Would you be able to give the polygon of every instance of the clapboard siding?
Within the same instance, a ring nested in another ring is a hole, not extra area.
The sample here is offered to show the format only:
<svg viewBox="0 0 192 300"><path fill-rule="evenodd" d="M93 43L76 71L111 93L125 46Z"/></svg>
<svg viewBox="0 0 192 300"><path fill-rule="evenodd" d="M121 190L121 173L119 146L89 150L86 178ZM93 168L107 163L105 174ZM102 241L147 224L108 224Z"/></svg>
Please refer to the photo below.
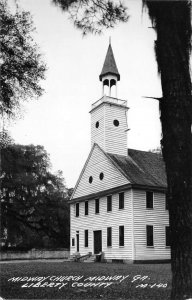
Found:
<svg viewBox="0 0 192 300"><path fill-rule="evenodd" d="M97 143L104 151L115 154L123 155L127 155L127 118L126 114L127 108L126 106L118 106L108 102L104 102L91 112L91 144ZM115 127L113 123L114 119L119 121L119 126ZM95 125L98 120L99 126L97 129Z"/></svg>
<svg viewBox="0 0 192 300"><path fill-rule="evenodd" d="M105 140L104 136L104 132L105 124L104 126L105 118L105 107L106 106L102 105L95 110L94 111L91 115L91 147L95 143L99 144L102 149L105 149L105 143L104 145ZM96 122L99 122L99 126L97 129L96 126Z"/></svg>
<svg viewBox="0 0 192 300"><path fill-rule="evenodd" d="M73 199L79 197L91 194L92 193L98 192L123 185L129 183L127 179L116 169L110 161L105 155L102 151L96 144L91 155L91 156L84 171L77 187L73 196ZM104 179L102 180L99 179L99 175L102 171L104 174ZM89 181L89 177L91 176L93 177L93 181L90 185Z"/></svg>
<svg viewBox="0 0 192 300"><path fill-rule="evenodd" d="M95 201L90 199L89 204L89 215L85 217L84 206L84 202L79 203L80 211L79 217L75 217L75 204L71 204L71 239L76 237L76 231L79 231L80 245L80 254L83 255L89 252L94 252L94 247L93 232L96 230L102 230L102 250L104 253L106 259L132 259L133 255L132 248L132 231L133 227L132 210L132 201L131 190L125 192L125 206L123 210L119 210L119 194L112 194L112 211L107 213L107 197L100 198L100 213L95 215ZM119 226L124 226L124 233L125 237L124 242L124 247L119 247ZM112 227L112 247L107 247L107 227ZM89 242L88 247L84 247L84 230L89 229ZM75 246L71 248L71 254L76 251L76 243Z"/></svg>
<svg viewBox="0 0 192 300"><path fill-rule="evenodd" d="M133 196L134 218L134 240L135 256L135 260L142 260L147 259L151 260L160 259L170 259L170 249L166 248L165 241L165 226L169 226L169 215L167 210L165 210L165 195L162 193L154 192L154 208L150 210L146 208L146 195L145 191L137 190L133 190ZM146 225L153 225L154 235L154 247L150 248L146 246Z"/></svg>
<svg viewBox="0 0 192 300"><path fill-rule="evenodd" d="M127 155L127 131L126 133L127 127L127 117L126 115L127 107L123 107L119 106L119 107L111 105L107 104L109 105L106 105L105 116L105 136L106 152L122 155ZM119 126L115 127L113 123L114 119L119 121Z"/></svg>

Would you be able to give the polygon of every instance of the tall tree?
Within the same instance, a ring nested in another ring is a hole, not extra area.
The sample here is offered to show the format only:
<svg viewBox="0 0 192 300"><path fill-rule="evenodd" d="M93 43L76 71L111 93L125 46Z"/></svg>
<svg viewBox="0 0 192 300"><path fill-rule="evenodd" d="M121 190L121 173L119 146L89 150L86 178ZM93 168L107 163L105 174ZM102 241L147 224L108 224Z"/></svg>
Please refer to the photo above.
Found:
<svg viewBox="0 0 192 300"><path fill-rule="evenodd" d="M160 100L160 106L162 129L163 136L162 141L162 149L166 167L168 186L168 200L170 219L170 224L172 239L171 252L172 264L172 294L171 298L175 300L180 299L192 298L192 135L191 131L192 121L192 105L190 69L191 37L191 5L190 1L146 1L150 16L157 33L157 40L155 44L156 57L161 80L163 96Z"/></svg>
<svg viewBox="0 0 192 300"><path fill-rule="evenodd" d="M18 7L15 14L13 14L9 11L6 0L0 0L0 42L1 46L0 61L1 72L0 85L1 88L0 93L0 115L11 117L17 116L20 112L22 101L27 100L33 97L37 97L41 95L43 91L42 87L40 85L40 80L44 78L46 68L44 63L43 63L37 46L33 39L32 34L35 29L29 12L20 11Z"/></svg>
<svg viewBox="0 0 192 300"><path fill-rule="evenodd" d="M1 203L1 233L7 245L25 245L34 247L37 241L39 246L44 244L39 242L40 237L47 236L48 244L57 247L69 247L69 207L67 202L68 198L68 191L65 186L63 177L61 171L55 175L50 172L50 163L48 154L42 146L37 146L31 145L25 146L12 144L2 149L2 166ZM29 235L30 239L26 237Z"/></svg>
<svg viewBox="0 0 192 300"><path fill-rule="evenodd" d="M167 172L170 223L172 238L171 252L172 280L172 287L171 300L192 298L192 134L191 130L192 126L192 102L191 89L190 66L191 40L191 2L187 0L170 1L168 0L161 1L155 0L143 0L143 3L148 7L149 13L157 33L157 40L155 46L158 67L161 78L163 96L160 100L160 106L162 130L162 150ZM75 25L82 30L84 34L88 32L99 32L104 27L113 27L116 21L127 21L126 9L122 4L118 4L114 1L106 0L87 0L83 1L79 0L52 0L55 4L59 6L64 10L68 10L70 13ZM106 24L104 19L107 15Z"/></svg>

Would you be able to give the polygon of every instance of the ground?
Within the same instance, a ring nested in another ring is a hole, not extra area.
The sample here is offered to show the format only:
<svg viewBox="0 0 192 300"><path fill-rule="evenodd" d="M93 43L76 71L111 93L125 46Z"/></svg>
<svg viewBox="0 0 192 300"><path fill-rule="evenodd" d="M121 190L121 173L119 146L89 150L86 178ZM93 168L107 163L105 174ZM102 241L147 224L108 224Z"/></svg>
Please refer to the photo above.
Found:
<svg viewBox="0 0 192 300"><path fill-rule="evenodd" d="M69 262L60 260L54 261L38 261L21 262L3 262L0 264L1 272L1 297L5 299L93 299L101 299L105 300L110 299L124 299L137 300L141 299L152 300L163 300L169 299L171 286L171 271L170 264L122 264L90 263L83 263Z"/></svg>

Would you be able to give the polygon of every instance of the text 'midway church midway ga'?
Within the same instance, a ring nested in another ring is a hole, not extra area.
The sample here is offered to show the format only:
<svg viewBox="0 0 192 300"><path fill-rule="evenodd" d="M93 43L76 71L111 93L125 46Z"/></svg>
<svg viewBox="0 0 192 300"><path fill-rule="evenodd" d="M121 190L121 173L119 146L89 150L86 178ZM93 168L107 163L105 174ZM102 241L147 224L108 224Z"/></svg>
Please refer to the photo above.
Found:
<svg viewBox="0 0 192 300"><path fill-rule="evenodd" d="M76 184L70 203L70 219L71 223L70 236L70 254L78 253L82 257L89 253L93 255L103 252L104 260L108 262L114 261L135 262L150 260L165 260L170 259L169 220L169 215L166 202L166 179L164 163L160 154L149 152L127 149L127 133L128 129L127 120L127 101L117 98L117 83L121 79L117 68L111 45L109 45L102 71L99 77L102 84L103 92L103 97L91 105L91 140L92 148ZM116 92L115 97L111 97L111 90ZM108 96L104 94L107 88Z"/></svg>

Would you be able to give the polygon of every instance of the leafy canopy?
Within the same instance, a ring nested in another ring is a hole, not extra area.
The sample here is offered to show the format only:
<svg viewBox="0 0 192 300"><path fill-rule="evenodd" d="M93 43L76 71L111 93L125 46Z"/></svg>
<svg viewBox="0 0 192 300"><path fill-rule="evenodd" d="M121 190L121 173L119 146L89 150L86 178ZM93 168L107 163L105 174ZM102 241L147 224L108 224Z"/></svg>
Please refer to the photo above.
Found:
<svg viewBox="0 0 192 300"><path fill-rule="evenodd" d="M26 145L28 146L11 144L2 149L2 173L1 196L1 211L2 215L1 234L7 245L31 246L35 247L37 240L47 238L48 244L60 247L69 247L69 218L68 191L65 186L63 176L61 171L56 174L50 173L50 162L49 157L43 146ZM44 245L44 243L39 241L38 246Z"/></svg>
<svg viewBox="0 0 192 300"><path fill-rule="evenodd" d="M58 6L64 11L68 11L72 20L74 24L77 28L82 30L83 34L84 35L88 33L101 33L104 28L112 28L119 22L125 22L128 20L127 9L124 4L119 1L105 0L99 0L101 1L95 0L52 0L53 3Z"/></svg>
<svg viewBox="0 0 192 300"><path fill-rule="evenodd" d="M0 0L0 40L1 48L0 59L1 73L0 84L1 88L0 103L0 111L1 115L12 117L17 116L21 109L21 102L31 98L40 96L42 94L43 90L40 84L40 80L44 78L46 68L44 63L42 61L36 44L33 40L32 35L35 29L29 12L20 11L17 7L16 14L12 14L9 10L6 1Z"/></svg>

